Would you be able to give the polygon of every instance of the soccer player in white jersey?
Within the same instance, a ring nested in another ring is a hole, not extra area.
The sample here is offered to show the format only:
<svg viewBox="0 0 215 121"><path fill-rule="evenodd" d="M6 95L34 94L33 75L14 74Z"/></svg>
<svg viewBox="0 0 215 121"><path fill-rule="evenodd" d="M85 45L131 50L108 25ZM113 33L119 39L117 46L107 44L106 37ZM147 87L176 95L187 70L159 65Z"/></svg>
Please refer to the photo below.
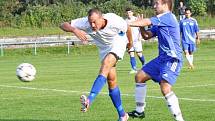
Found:
<svg viewBox="0 0 215 121"><path fill-rule="evenodd" d="M144 110L146 105L145 100L146 96L147 86L146 82L151 79L155 82L159 84L162 93L164 97L168 107L173 116L176 121L184 121L179 105L178 98L172 90L172 86L174 85L182 67L183 59L182 52L183 52L180 46L180 30L179 25L175 16L171 11L174 3L173 0L155 0L154 7L156 16L149 18L144 19L140 18L136 21L130 23L131 26L137 26L141 27L141 32L144 39L146 40L156 36L158 37L158 45L159 55L148 63L144 65L140 71L136 74L135 79L136 82L135 93L136 109L133 111L128 113L130 117L137 118L144 118L145 116ZM152 25L152 27L150 30L146 30L142 27Z"/></svg>
<svg viewBox="0 0 215 121"><path fill-rule="evenodd" d="M130 72L129 72L130 74L137 73L136 61L135 56L135 51L137 55L143 66L145 62L145 61L144 57L142 53L142 42L141 40L142 38L139 27L131 27L132 32L133 44L132 48L129 50L128 51L128 52L130 56L130 63L132 68ZM127 8L126 11L127 18L125 19L127 22L131 22L136 20L137 19L133 14L133 12L131 8Z"/></svg>
<svg viewBox="0 0 215 121"><path fill-rule="evenodd" d="M185 19L182 19L180 22L180 28L182 39L182 44L183 50L187 60L188 60L189 66L189 67L187 68L192 69L194 68L193 61L193 52L195 52L196 48L196 44L200 44L199 29L198 24L196 20L197 19L192 18L191 16L192 12L191 14L191 10L190 8L186 8L185 11Z"/></svg>
<svg viewBox="0 0 215 121"><path fill-rule="evenodd" d="M124 110L122 106L119 87L117 85L116 66L117 60L122 59L126 49L126 45L130 50L132 43L132 37L131 30L127 23L124 19L113 13L102 14L102 12L97 8L93 8L88 11L88 16L86 17L75 19L70 22L66 22L62 23L61 27L64 31L74 33L81 41L86 42L87 40L86 33L88 33L93 39L97 46L99 50L101 65L99 73L95 80L89 95L87 98L84 94L80 97L81 105L82 105L81 110L82 112L86 112L89 108L94 100L105 84L108 82L109 95L118 113L119 121L127 121L129 117L127 113Z"/></svg>

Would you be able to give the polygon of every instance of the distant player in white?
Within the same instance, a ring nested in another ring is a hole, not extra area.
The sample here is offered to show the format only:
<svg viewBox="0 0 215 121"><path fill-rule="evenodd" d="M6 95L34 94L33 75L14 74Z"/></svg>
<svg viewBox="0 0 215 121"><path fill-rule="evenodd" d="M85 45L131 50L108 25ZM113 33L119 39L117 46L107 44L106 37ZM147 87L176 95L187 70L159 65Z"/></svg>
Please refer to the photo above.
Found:
<svg viewBox="0 0 215 121"><path fill-rule="evenodd" d="M137 55L143 66L145 62L145 59L142 53L142 44L141 40L142 38L139 27L131 27L132 33L133 45L131 49L129 50L128 51L128 52L130 56L130 62L132 69L130 72L130 74L135 73L137 73L136 61L135 56L135 51ZM136 20L137 19L134 15L133 17L133 12L131 8L127 8L126 11L127 18L126 19L127 22L131 22Z"/></svg>
<svg viewBox="0 0 215 121"><path fill-rule="evenodd" d="M123 109L121 101L120 91L117 85L116 64L118 60L123 58L124 53L126 50L126 45L130 50L132 43L127 43L132 41L132 37L131 30L126 21L122 18L113 13L102 14L100 10L96 8L88 10L88 16L86 17L76 19L69 22L64 22L61 27L64 31L74 33L78 38L84 42L88 42L87 41L86 33L88 33L94 40L99 50L100 55L101 65L99 73L95 80L89 95L87 98L84 94L80 97L81 105L82 105L81 110L82 112L86 112L89 108L95 98L101 90L108 81L109 95L118 113L119 121L127 121L129 117L127 113Z"/></svg>
<svg viewBox="0 0 215 121"><path fill-rule="evenodd" d="M194 68L193 61L193 53L195 52L196 48L196 44L200 44L199 29L198 24L196 20L197 19L192 18L191 16L192 12L191 14L191 10L190 8L186 8L185 10L185 14L186 18L181 20L180 23L180 30L182 38L182 44L183 50L185 54L187 61L188 59L189 67L187 68L192 69Z"/></svg>

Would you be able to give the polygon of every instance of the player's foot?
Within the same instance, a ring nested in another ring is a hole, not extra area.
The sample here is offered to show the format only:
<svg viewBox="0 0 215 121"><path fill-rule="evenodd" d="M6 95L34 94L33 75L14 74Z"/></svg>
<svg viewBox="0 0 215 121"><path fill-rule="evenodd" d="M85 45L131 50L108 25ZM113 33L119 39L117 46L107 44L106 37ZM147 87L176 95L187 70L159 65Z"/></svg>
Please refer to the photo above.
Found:
<svg viewBox="0 0 215 121"><path fill-rule="evenodd" d="M194 65L189 65L188 69L194 70L192 69L194 69Z"/></svg>
<svg viewBox="0 0 215 121"><path fill-rule="evenodd" d="M137 72L137 71L133 69L128 73L131 74L136 74Z"/></svg>
<svg viewBox="0 0 215 121"><path fill-rule="evenodd" d="M135 110L131 112L128 112L128 115L133 118L141 118L139 119L145 118L145 114L144 111L140 113Z"/></svg>
<svg viewBox="0 0 215 121"><path fill-rule="evenodd" d="M80 96L81 110L83 112L87 112L87 111L89 107L89 99L86 99L88 98L84 95L82 95Z"/></svg>
<svg viewBox="0 0 215 121"><path fill-rule="evenodd" d="M125 114L122 118L121 116L118 121L127 121L129 118L129 116L126 112Z"/></svg>

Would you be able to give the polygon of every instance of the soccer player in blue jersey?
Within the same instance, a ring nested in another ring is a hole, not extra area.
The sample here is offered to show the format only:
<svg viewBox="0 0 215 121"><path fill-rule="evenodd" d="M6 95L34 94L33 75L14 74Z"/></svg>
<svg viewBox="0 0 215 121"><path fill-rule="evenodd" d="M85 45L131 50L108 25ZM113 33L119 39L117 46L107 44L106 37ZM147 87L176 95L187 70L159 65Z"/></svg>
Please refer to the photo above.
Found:
<svg viewBox="0 0 215 121"><path fill-rule="evenodd" d="M187 60L188 60L189 66L189 67L187 68L192 69L194 68L193 61L193 52L195 52L196 48L196 44L200 44L199 31L198 23L197 23L196 19L192 18L191 16L192 12L191 14L191 10L190 8L186 8L185 10L185 14L186 18L181 20L180 23L180 28L182 39L182 44L183 50Z"/></svg>
<svg viewBox="0 0 215 121"><path fill-rule="evenodd" d="M180 30L179 25L175 16L171 11L173 6L173 0L155 0L154 7L156 16L149 18L144 19L139 17L139 20L130 23L130 26L136 26L141 27L142 35L145 40L149 39L156 36L158 37L158 43L159 55L148 63L144 65L140 71L136 74L135 79L136 82L135 93L136 109L133 111L128 113L130 117L137 118L144 118L145 116L144 110L146 104L145 100L146 96L147 86L146 82L151 79L160 85L161 92L163 95L167 104L167 106L172 114L175 120L180 121L184 121L180 108L178 99L175 93L173 92L172 87L175 83L180 71L182 67L183 60L182 53L183 52L180 46ZM143 26L148 26L150 25L153 27L149 30L145 30Z"/></svg>
<svg viewBox="0 0 215 121"><path fill-rule="evenodd" d="M88 10L88 16L86 17L75 19L70 22L66 22L62 23L61 28L64 31L73 33L83 42L87 41L86 33L92 37L98 48L101 62L100 72L95 80L88 97L84 95L81 95L80 100L82 105L81 110L82 112L86 112L92 104L92 103L107 81L108 83L109 95L118 113L119 121L127 121L129 117L127 113L124 110L122 106L119 88L117 84L116 65L118 60L123 58L123 56L126 50L126 45L130 50L132 43L132 37L131 30L127 23L124 19L113 13L102 14L100 10L96 8Z"/></svg>

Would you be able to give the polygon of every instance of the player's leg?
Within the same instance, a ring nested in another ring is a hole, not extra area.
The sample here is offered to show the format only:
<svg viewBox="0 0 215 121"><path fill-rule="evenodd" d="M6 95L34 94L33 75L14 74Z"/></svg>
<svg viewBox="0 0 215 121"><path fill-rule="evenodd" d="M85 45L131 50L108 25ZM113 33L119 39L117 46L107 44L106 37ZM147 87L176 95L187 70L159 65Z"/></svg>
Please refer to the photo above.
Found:
<svg viewBox="0 0 215 121"><path fill-rule="evenodd" d="M143 66L145 63L145 59L143 54L142 53L143 49L142 48L142 42L140 40L136 43L135 48L135 50L138 57L142 64Z"/></svg>
<svg viewBox="0 0 215 121"><path fill-rule="evenodd" d="M170 111L174 117L176 121L184 121L182 115L181 110L180 108L178 99L174 92L172 91L171 86L167 81L163 80L162 80L160 84L161 91L164 96L166 100L167 105Z"/></svg>
<svg viewBox="0 0 215 121"><path fill-rule="evenodd" d="M159 75L159 66L160 66L157 58L155 59L154 59L145 65L143 66L142 70L138 71L138 72L135 77L136 86L135 87L135 93L136 109L133 111L128 113L130 117L137 118L144 118L145 116L144 111L146 103L145 101L146 97L147 87L146 81L152 78L153 79L157 79L153 77L155 77Z"/></svg>
<svg viewBox="0 0 215 121"><path fill-rule="evenodd" d="M146 81L150 79L150 76L143 71L144 70L139 70L135 77L136 86L135 84L135 95L136 109L130 112L128 112L128 115L133 118L144 118L145 116L144 111L146 103L145 101L146 97L147 88Z"/></svg>
<svg viewBox="0 0 215 121"><path fill-rule="evenodd" d="M108 75L107 79L108 81L109 95L118 113L118 114L120 121L126 121L128 120L128 116L126 112L124 111L121 100L120 91L120 90L117 84L116 68L117 67L112 67Z"/></svg>
<svg viewBox="0 0 215 121"><path fill-rule="evenodd" d="M161 80L159 84L160 84L160 88L162 93L166 100L167 105L170 111L174 117L176 121L184 121L182 115L179 105L179 102L177 97L173 91L172 90L172 85L174 85L182 67L182 62L176 59L174 59L169 61L168 61L162 64L164 66L161 66L161 75L160 73Z"/></svg>
<svg viewBox="0 0 215 121"><path fill-rule="evenodd" d="M129 73L131 74L136 73L137 67L136 66L136 62L134 50L131 49L133 48L131 48L128 53L129 53L130 57L130 63L132 68L130 72Z"/></svg>
<svg viewBox="0 0 215 121"><path fill-rule="evenodd" d="M184 43L183 45L182 43L184 52L186 58L188 62L188 68L191 68L192 67L192 63L191 58L189 53L190 49L190 44Z"/></svg>
<svg viewBox="0 0 215 121"><path fill-rule="evenodd" d="M196 48L195 44L191 44L189 49L190 63L190 68L193 69L194 69L193 58L193 52L195 52Z"/></svg>
<svg viewBox="0 0 215 121"><path fill-rule="evenodd" d="M141 53L143 52L136 52L140 61L141 61L142 65L146 64L145 63L145 59L143 54Z"/></svg>
<svg viewBox="0 0 215 121"><path fill-rule="evenodd" d="M86 100L86 96L82 95L80 101L81 99L82 108L81 106L81 111L86 112L90 105L91 105L95 98L101 90L106 83L108 74L110 70L114 65L115 67L115 65L117 61L116 55L114 53L110 53L108 54L107 55L103 60L100 70L99 74L94 82L94 83L91 89L90 94L89 94L87 99Z"/></svg>

